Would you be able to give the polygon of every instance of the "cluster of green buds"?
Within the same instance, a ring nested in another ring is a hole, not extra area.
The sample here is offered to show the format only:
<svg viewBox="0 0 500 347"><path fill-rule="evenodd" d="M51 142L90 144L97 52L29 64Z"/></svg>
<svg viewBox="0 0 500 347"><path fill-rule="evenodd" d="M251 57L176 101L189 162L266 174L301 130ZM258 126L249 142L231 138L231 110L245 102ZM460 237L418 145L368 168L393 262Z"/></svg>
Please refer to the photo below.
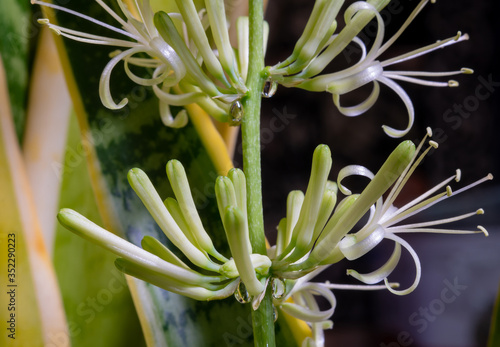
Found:
<svg viewBox="0 0 500 347"><path fill-rule="evenodd" d="M183 253L190 263L183 261L158 240L147 235L143 239L141 248L103 229L72 210L64 209L58 215L59 221L70 230L120 256L115 263L121 271L173 292L199 300L210 300L226 298L234 293L239 302L245 303L251 301L253 308L257 309L268 286L272 286L274 305L290 315L307 322L312 326L316 342L323 338L322 331L332 325L329 319L335 309L336 301L331 289L387 289L396 295L405 295L417 288L421 275L420 259L411 246L397 234L415 232L457 234L488 233L481 225L475 230L440 229L436 226L461 220L485 212L481 209L466 214L439 220L410 224L402 223L405 219L492 178L491 174L476 182L453 192L448 183L460 180L460 171L412 201L399 208L394 207L394 202L416 168L431 148L438 148L434 141L427 141L427 137L432 135L431 129L417 147L410 141L402 142L391 154L376 174L361 166L351 165L340 170L336 183L328 180L332 164L331 150L325 145L318 146L313 155L311 175L306 192L293 191L288 195L286 217L279 222L276 245L269 248L267 256L253 253L250 239L247 215L246 177L240 169L231 169L227 176L218 176L215 185L217 204L231 254L229 259L217 251L203 226L192 197L185 171L180 162L172 159L167 165L167 175L175 196L162 200L145 173L139 169L131 169L128 175L129 182L167 238ZM394 241L394 251L385 264L371 273L361 274L351 268L346 273L367 285L341 285L309 282L320 272L343 259L354 260L366 255L385 239ZM400 260L402 246L408 251L415 261L416 271L414 283L407 289L397 290L398 283L389 283L388 278ZM345 178L354 175L366 177L371 181L360 194L354 194L341 183ZM329 309L321 311L314 297L324 296L331 305ZM369 219L363 227L356 226L367 214ZM341 192L346 197L338 201ZM384 285L373 285L383 281Z"/></svg>
<svg viewBox="0 0 500 347"><path fill-rule="evenodd" d="M170 291L198 300L210 300L226 298L236 292L243 292L243 287L252 296L257 296L263 292L266 278L272 261L266 256L252 253L249 236L246 214L246 184L243 172L238 169L232 169L226 177L218 177L216 184L217 200L224 228L233 258L229 259L216 250L211 239L203 226L194 202L184 168L178 160L170 160L167 165L167 175L175 196L162 200L146 174L141 169L130 169L128 176L129 182L153 218L172 244L185 255L187 261L183 261L158 240L150 236L146 236L142 239L141 248L98 226L76 212L68 209L62 209L58 215L59 222L73 232L122 257L116 260L116 266L123 272ZM240 279L245 284L239 287Z"/></svg>
<svg viewBox="0 0 500 347"><path fill-rule="evenodd" d="M126 1L127 5L121 0L116 1L126 19L122 18L101 0L95 0L121 27L115 27L85 15L61 6L37 0L32 0L32 4L36 4L73 15L89 21L110 31L122 35L124 39L95 35L62 27L45 19L38 20L60 35L77 41L98 45L106 45L120 48L110 54L111 59L103 70L99 85L99 95L104 105L108 108L114 110L124 107L128 102L126 98L116 103L113 99L110 89L110 80L112 71L120 61L124 61L124 68L127 75L133 82L143 86L150 86L159 100L160 115L164 124L176 128L185 126L188 120L187 112L183 110L173 117L169 106L181 106L196 103L217 120L235 125L241 121L242 109L240 101L247 91L245 84L248 68L249 36L248 17L240 17L237 22L238 42L238 50L233 49L230 42L224 1L206 0L204 9L198 10L193 1L175 0L179 13L153 12L149 0ZM130 65L154 71L150 77L139 76L130 69ZM265 37L268 31L265 25Z"/></svg>
<svg viewBox="0 0 500 347"><path fill-rule="evenodd" d="M391 71L386 69L390 66L410 60L433 51L468 39L468 35L458 32L456 36L443 40L404 54L382 61L378 59L400 36L421 10L430 1L422 0L395 34L384 43L384 21L379 11L388 4L390 0L371 0L354 2L344 11L345 27L336 35L337 26L336 17L345 1L317 0L306 26L292 53L286 60L269 68L270 80L288 87L294 87L317 92L328 92L332 94L334 104L343 115L350 116L357 116L365 112L374 105L379 95L381 83L392 89L402 100L406 106L408 114L408 124L405 129L400 130L384 125L383 129L390 137L402 137L409 131L414 121L414 109L411 99L401 86L393 80L397 80L435 87L457 87L459 82L452 80L445 82L426 80L421 77L440 77L473 73L472 69L464 68L457 71L441 72L409 71ZM361 53L360 60L346 69L326 74L321 74L331 61L344 51L348 45L352 43L359 46ZM369 83L373 83L372 91L368 97L356 106L341 106L340 97ZM361 39L357 37L361 31L375 17L377 24L377 33L369 50Z"/></svg>

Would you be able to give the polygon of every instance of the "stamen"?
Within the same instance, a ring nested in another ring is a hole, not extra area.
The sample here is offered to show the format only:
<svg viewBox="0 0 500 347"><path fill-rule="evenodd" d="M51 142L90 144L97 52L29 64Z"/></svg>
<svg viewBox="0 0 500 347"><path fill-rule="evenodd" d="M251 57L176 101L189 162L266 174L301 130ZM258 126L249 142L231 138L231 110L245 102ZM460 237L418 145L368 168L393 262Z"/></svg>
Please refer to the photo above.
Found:
<svg viewBox="0 0 500 347"><path fill-rule="evenodd" d="M414 171L432 147L439 145L433 141L429 141L429 147L420 155L416 161L415 160L420 150L423 145L426 138L429 133L429 130L427 130L427 134L420 143L415 152L414 156L403 173L400 176L386 199L382 208L382 214L386 214L386 213L395 200Z"/></svg>
<svg viewBox="0 0 500 347"><path fill-rule="evenodd" d="M451 87L450 82L446 82L432 81L416 78L406 76L397 74L393 74L391 70L390 72L384 72L383 75L387 77L395 80L399 80L407 82L426 86L433 87Z"/></svg>
<svg viewBox="0 0 500 347"><path fill-rule="evenodd" d="M477 228L482 232L483 232L486 237L490 235L489 234L485 228L480 225L478 225Z"/></svg>
<svg viewBox="0 0 500 347"><path fill-rule="evenodd" d="M418 223L411 224L398 226L387 228L392 232L396 233L413 232L417 232L421 231L418 228L426 227L450 223L465 219L471 217L475 215L479 215L484 214L484 210L478 209L477 211L468 213L454 217L437 220L433 221ZM456 233L452 230L450 230L450 233ZM463 232L459 231L458 234Z"/></svg>
<svg viewBox="0 0 500 347"><path fill-rule="evenodd" d="M108 24L101 21L95 19L91 17L61 6L36 0L34 0L30 3L47 7L71 14L78 17L86 20L103 27L129 37L139 42L139 38L126 31L112 26Z"/></svg>
<svg viewBox="0 0 500 347"><path fill-rule="evenodd" d="M388 66L410 60L429 53L440 48L443 48L450 45L466 40L470 37L466 34L462 35L459 31L456 36L446 39L442 41L438 41L435 43L418 49L396 57L383 61L381 64L384 68Z"/></svg>
<svg viewBox="0 0 500 347"><path fill-rule="evenodd" d="M491 173L479 180L460 189L453 193L455 195L459 194L480 184L493 179L493 175Z"/></svg>
<svg viewBox="0 0 500 347"><path fill-rule="evenodd" d="M325 287L330 289L347 290L383 290L387 289L386 285L360 285L336 284L332 284L327 281L326 283L322 283L321 285ZM392 288L398 288L400 284L396 282L392 282L388 284Z"/></svg>
<svg viewBox="0 0 500 347"><path fill-rule="evenodd" d="M385 52L401 35L404 31L425 6L427 4L428 0L424 0L419 3L406 20L397 32L378 50L378 56L379 56ZM435 2L436 1L431 1L431 3Z"/></svg>

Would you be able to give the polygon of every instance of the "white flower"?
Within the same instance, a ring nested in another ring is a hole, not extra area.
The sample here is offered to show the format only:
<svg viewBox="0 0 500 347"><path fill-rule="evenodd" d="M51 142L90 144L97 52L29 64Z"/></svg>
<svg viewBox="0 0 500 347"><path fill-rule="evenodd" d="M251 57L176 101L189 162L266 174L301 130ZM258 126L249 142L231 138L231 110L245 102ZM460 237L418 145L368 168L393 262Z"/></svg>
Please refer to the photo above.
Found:
<svg viewBox="0 0 500 347"><path fill-rule="evenodd" d="M338 34L332 35L336 28L335 18L343 1L316 1L313 11L302 36L299 40L291 56L285 61L270 68L271 79L287 87L295 87L313 91L326 91L332 93L334 103L342 114L349 116L358 116L372 107L378 98L380 90L379 83L385 84L397 93L406 106L408 114L408 125L404 130L398 130L385 125L383 129L390 137L402 137L409 131L414 121L414 109L411 99L401 86L393 80L398 80L435 87L458 86L458 82L452 80L445 82L430 81L421 78L430 77L442 77L460 74L469 74L473 72L470 68L463 68L457 71L443 72L408 71L395 71L387 70L388 67L420 56L455 43L468 39L468 35L459 33L455 36L384 61L379 60L380 56L391 46L426 4L428 0L421 1L402 26L391 38L384 43L384 21L379 12L388 2L381 0L368 2L360 1L351 4L346 10L344 15L346 26ZM343 51L351 41L361 47L361 56L358 62L346 69L332 73L319 75L330 62ZM373 86L371 94L362 102L355 106L344 107L340 103L340 96L372 82ZM370 22L374 16L377 21L377 34L371 47L368 52L363 41L355 36Z"/></svg>
<svg viewBox="0 0 500 347"><path fill-rule="evenodd" d="M339 244L339 250L349 260L357 259L368 252L376 246L384 239L389 239L395 241L395 249L390 259L380 269L368 274L360 274L353 270L348 270L348 274L367 284L377 283L383 280L387 283L387 277L395 268L399 260L402 246L407 249L415 261L416 269L416 274L414 282L409 288L399 291L395 290L388 286L389 291L399 295L404 295L413 291L419 283L421 274L421 268L418 256L411 246L403 239L395 234L420 232L427 233L462 234L483 233L488 236L486 229L479 225L477 230L465 230L443 229L438 226L458 221L479 214L483 214L485 210L481 209L465 214L438 220L408 224L403 224L404 220L425 210L444 200L457 195L475 186L493 178L491 174L473 183L454 192L448 184L454 180L459 183L461 176L460 169L455 174L412 201L397 209L393 204L399 194L420 162L431 148L437 148L437 143L430 141L428 147L422 154L418 153L425 142L425 137L417 149L411 161L396 182L386 198L380 197L375 205L371 207L369 220L366 225L354 234L348 234ZM357 167L348 167L339 179L339 190L351 193L340 184L341 179L351 174L359 174ZM374 177L367 170L363 175ZM428 136L433 135L428 127ZM443 189L444 191L436 193Z"/></svg>
<svg viewBox="0 0 500 347"><path fill-rule="evenodd" d="M477 230L465 230L443 229L438 226L485 213L482 209L454 217L420 223L404 224L404 220L450 197L461 193L492 178L491 174L476 182L453 192L447 184L453 180L460 181L460 171L404 206L397 208L392 205L416 168L431 148L436 148L437 144L431 140L427 149L419 153L426 142L426 138L432 134L429 128L427 134L417 148L408 140L400 144L375 175L362 166L353 165L344 168L339 173L336 185L326 180L331 166L330 152L325 145L318 146L314 154L310 181L305 195L297 191L290 192L287 203L287 214L278 227L277 245L270 250L269 256L274 261L270 271L274 277L272 281L284 281L285 294L275 298L274 304L290 315L308 322L314 332L314 338L305 342L305 346L322 346L323 335L322 329L331 327L330 317L335 307L335 298L329 289L351 289L360 290L387 289L395 294L404 295L414 290L420 281L421 268L418 256L411 246L397 234L415 232L456 234L489 233L480 225ZM384 238L395 242L394 250L388 261L378 269L368 274L362 274L349 269L347 273L369 286L356 286L309 282L317 275L333 264L343 259L352 260L359 258L377 246ZM387 279L399 262L402 247L408 250L415 262L416 272L414 283L407 289L397 291L398 283L389 283ZM353 194L342 183L343 179L353 174L368 177L371 181L361 194ZM323 296L330 304L330 308L321 312L313 296ZM355 226L368 212L369 218L365 225L357 231L353 230ZM348 196L336 205L337 189ZM384 280L384 285L373 285Z"/></svg>
<svg viewBox="0 0 500 347"><path fill-rule="evenodd" d="M244 80L238 66L235 54L229 42L223 2L206 1L206 8L198 13L192 1L181 1L177 3L181 13L153 13L149 0L134 0L132 9L127 7L121 0L116 0L125 18L123 19L101 0L95 0L121 27L116 27L64 7L36 0L32 0L32 4L36 4L79 17L123 36L122 39L90 34L62 27L43 18L39 22L47 25L57 33L70 39L90 44L111 46L120 48L110 54L111 59L103 70L99 85L99 94L104 106L110 109L120 109L129 102L126 98L117 103L113 99L110 89L111 72L119 62L123 61L126 74L134 82L143 86L151 86L160 103L160 115L165 125L172 127L183 127L188 121L186 110L181 111L174 117L170 111L170 106L183 106L196 102L213 117L220 121L226 122L231 121L230 112L231 104L239 100L247 91ZM130 70L131 65L154 70L150 78L140 77ZM217 50L211 47L206 32L210 28ZM179 33L174 21L179 21L184 33Z"/></svg>

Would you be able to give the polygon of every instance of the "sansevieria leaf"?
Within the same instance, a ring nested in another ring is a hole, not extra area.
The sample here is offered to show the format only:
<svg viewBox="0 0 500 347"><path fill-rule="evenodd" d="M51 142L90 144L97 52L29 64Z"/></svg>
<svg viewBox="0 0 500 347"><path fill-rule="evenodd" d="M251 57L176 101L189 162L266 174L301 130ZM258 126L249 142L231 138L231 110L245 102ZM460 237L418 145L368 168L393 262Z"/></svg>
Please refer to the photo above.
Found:
<svg viewBox="0 0 500 347"><path fill-rule="evenodd" d="M17 136L21 138L23 133L26 114L26 101L28 81L29 61L29 40L34 38L39 30L33 26L33 18L30 5L28 1L9 0L3 0L0 4L0 50L5 68L6 79L9 92L9 98Z"/></svg>
<svg viewBox="0 0 500 347"><path fill-rule="evenodd" d="M90 174L102 220L102 226L138 245L145 235L153 236L168 244L161 231L127 182L127 173L130 168L139 167L146 172L163 199L173 195L166 176L165 167L168 160L176 158L184 165L195 201L204 226L209 233L217 249L229 256L227 244L215 201L214 190L215 178L220 174L226 174L231 165L223 140L216 131L208 115L204 114L195 106L187 107L191 119L186 127L179 129L166 128L162 123L158 111L158 101L149 88L134 85L118 67L111 76L111 90L116 99L128 98L129 102L123 109L113 112L103 107L98 92L99 77L113 49L108 47L96 47L68 41L58 38L58 46L83 137L88 139L85 143L85 157L88 161ZM146 340L149 346L249 346L253 345L250 305L242 305L232 298L220 301L206 302L195 301L166 291L141 281L129 278L129 284ZM87 22L63 13L55 13L55 22L72 29L102 34L103 29L94 27ZM96 3L84 1L72 1L68 6L75 10L103 21L113 21ZM297 345L290 330L280 317L277 324L278 344L285 346ZM180 109L171 108L173 115Z"/></svg>
<svg viewBox="0 0 500 347"><path fill-rule="evenodd" d="M2 346L69 346L69 334L56 278L50 257L45 246L37 216L33 199L11 113L5 74L0 54L0 221L0 265L4 272L0 281L2 292L6 294L1 296L2 318L0 325L2 332L0 339Z"/></svg>

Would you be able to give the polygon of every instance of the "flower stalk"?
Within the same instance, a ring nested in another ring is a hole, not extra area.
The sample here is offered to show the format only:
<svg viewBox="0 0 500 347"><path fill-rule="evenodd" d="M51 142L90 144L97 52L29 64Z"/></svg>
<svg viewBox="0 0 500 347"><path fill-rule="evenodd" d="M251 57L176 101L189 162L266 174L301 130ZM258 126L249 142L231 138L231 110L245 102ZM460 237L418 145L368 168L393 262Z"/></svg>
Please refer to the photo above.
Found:
<svg viewBox="0 0 500 347"><path fill-rule="evenodd" d="M264 72L263 27L263 0L250 0L249 5L249 47L253 47L249 50L247 84L248 92L242 100L244 115L241 125L243 157L243 168L247 182L247 210L249 225L249 235L252 248L254 253L267 254L266 249L263 216L261 175L260 116L262 91L266 78ZM254 336L254 343L255 347L266 346L275 346L274 318L274 311L272 303L272 292L268 289L258 309L252 311L252 317Z"/></svg>

